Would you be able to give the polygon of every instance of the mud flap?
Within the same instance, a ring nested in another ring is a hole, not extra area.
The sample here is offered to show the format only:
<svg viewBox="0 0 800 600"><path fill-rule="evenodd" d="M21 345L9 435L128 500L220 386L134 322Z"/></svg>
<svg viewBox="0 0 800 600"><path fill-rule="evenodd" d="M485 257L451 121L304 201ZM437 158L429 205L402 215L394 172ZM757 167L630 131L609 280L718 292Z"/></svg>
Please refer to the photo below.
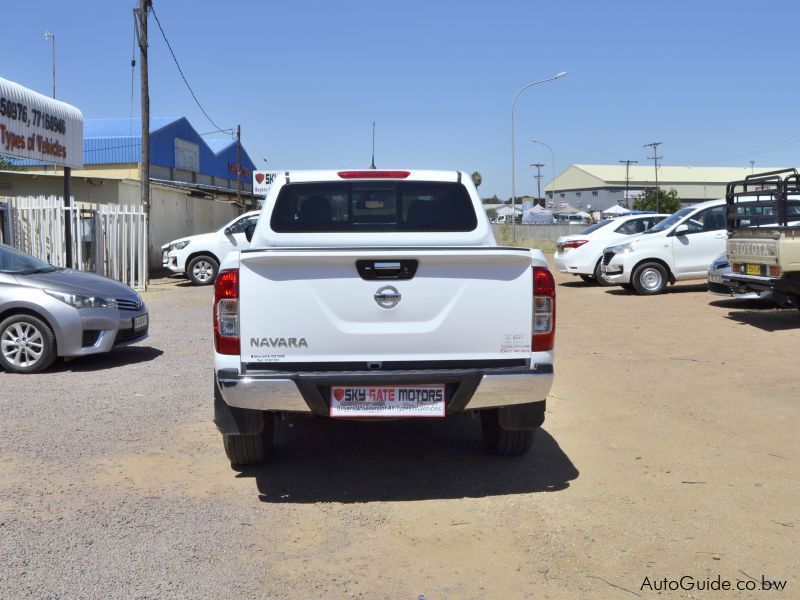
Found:
<svg viewBox="0 0 800 600"><path fill-rule="evenodd" d="M263 411L245 409L229 406L223 399L218 386L216 379L214 379L214 422L221 434L260 434L264 429L264 415Z"/></svg>
<svg viewBox="0 0 800 600"><path fill-rule="evenodd" d="M541 426L545 420L546 400L536 402L498 408L498 422L501 428L505 430L531 430Z"/></svg>

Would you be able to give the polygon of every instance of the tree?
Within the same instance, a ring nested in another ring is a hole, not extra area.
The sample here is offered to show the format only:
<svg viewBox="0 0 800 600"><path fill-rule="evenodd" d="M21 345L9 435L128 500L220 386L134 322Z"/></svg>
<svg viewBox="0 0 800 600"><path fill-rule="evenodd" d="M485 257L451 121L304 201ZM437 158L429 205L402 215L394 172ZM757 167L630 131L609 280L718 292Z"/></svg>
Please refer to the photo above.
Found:
<svg viewBox="0 0 800 600"><path fill-rule="evenodd" d="M476 171L472 173L471 177L473 182L476 187L480 186L482 182L482 177L480 173Z"/></svg>
<svg viewBox="0 0 800 600"><path fill-rule="evenodd" d="M681 206L681 201L676 190L673 188L667 192L662 189L657 190L654 188L647 188L645 192L644 196L635 199L633 203L633 210L637 210L658 211L662 213L672 213L678 210Z"/></svg>
<svg viewBox="0 0 800 600"><path fill-rule="evenodd" d="M0 155L0 171L5 170L5 171L12 170L18 170L18 167L7 157L3 155Z"/></svg>

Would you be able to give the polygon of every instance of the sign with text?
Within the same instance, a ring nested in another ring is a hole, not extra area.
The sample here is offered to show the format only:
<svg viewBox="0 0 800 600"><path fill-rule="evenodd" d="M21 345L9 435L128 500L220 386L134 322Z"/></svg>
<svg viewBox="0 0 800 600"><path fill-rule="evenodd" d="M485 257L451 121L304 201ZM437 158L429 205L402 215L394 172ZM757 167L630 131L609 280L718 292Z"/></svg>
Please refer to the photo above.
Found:
<svg viewBox="0 0 800 600"><path fill-rule="evenodd" d="M253 171L253 194L266 196L269 192L274 181L278 174L276 171Z"/></svg>
<svg viewBox="0 0 800 600"><path fill-rule="evenodd" d="M83 117L81 112L75 107L40 94L8 80L0 78L0 154L23 159L78 168L83 167Z"/></svg>

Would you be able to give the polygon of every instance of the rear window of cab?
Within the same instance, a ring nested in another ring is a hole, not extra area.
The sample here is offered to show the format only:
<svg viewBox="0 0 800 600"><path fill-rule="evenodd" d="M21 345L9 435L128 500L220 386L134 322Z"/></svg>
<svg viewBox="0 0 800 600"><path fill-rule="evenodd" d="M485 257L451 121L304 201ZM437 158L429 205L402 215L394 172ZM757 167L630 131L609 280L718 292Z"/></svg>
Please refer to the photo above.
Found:
<svg viewBox="0 0 800 600"><path fill-rule="evenodd" d="M280 233L326 232L426 232L430 231L449 232L473 231L477 226L477 220L471 199L467 190L462 184L449 182L415 182L411 181L393 182L355 181L349 182L294 183L282 187L276 200L270 222L271 230Z"/></svg>

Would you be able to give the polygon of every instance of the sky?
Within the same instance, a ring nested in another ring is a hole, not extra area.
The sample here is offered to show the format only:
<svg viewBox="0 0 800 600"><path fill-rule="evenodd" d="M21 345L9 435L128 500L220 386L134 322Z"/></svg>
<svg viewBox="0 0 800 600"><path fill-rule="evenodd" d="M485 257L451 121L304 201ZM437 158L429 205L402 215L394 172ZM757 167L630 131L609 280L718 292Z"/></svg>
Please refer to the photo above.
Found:
<svg viewBox="0 0 800 600"><path fill-rule="evenodd" d="M566 78L528 88L518 99L515 112L517 195L534 193L533 162L545 163L543 184L573 163L611 164L628 159L651 165L648 143L658 140L665 165L720 166L796 166L800 140L800 121L794 123L800 83L796 77L797 42L779 27L797 13L794 2L768 0L759 6L737 0L605 1L443 1L363 2L154 0L154 8L187 78L207 113L221 129L242 125L245 146L258 167L274 170L370 166L372 121L376 121L376 163L379 168L455 169L482 174L481 196L511 196L511 107L514 94L525 85L567 71ZM4 20L0 76L49 95L51 91L51 43L43 38L46 30L56 34L56 97L80 108L85 118L139 115L138 67L132 91L130 58L133 50L133 0L40 0L15 21ZM186 116L201 134L216 129L200 111L185 86L151 14L149 23L151 116ZM529 141L537 139L552 147L555 165L548 149Z"/></svg>

